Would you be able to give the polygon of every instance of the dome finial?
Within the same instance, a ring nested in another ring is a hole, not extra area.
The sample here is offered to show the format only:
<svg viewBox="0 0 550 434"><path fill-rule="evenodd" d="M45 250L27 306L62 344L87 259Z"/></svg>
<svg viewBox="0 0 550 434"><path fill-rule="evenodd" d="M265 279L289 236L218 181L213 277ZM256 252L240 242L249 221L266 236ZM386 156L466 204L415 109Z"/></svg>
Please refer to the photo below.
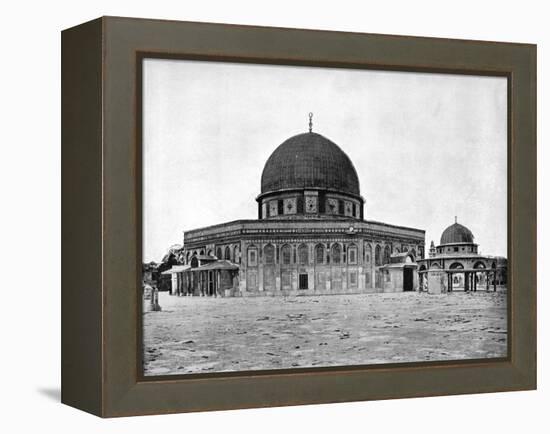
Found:
<svg viewBox="0 0 550 434"><path fill-rule="evenodd" d="M457 216L455 216L455 225L457 222Z"/></svg>
<svg viewBox="0 0 550 434"><path fill-rule="evenodd" d="M309 112L309 130L310 134L312 132L312 128L313 124L312 123L313 113L311 112Z"/></svg>

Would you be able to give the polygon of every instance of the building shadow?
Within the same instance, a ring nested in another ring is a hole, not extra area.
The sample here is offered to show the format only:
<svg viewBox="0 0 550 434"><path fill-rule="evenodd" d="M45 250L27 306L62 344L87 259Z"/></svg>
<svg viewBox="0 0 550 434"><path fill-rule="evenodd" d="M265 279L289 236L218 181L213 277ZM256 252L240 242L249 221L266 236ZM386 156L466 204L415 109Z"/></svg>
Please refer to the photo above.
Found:
<svg viewBox="0 0 550 434"><path fill-rule="evenodd" d="M54 401L59 402L61 401L61 392L60 388L40 388L39 387L38 392L39 393L47 398Z"/></svg>

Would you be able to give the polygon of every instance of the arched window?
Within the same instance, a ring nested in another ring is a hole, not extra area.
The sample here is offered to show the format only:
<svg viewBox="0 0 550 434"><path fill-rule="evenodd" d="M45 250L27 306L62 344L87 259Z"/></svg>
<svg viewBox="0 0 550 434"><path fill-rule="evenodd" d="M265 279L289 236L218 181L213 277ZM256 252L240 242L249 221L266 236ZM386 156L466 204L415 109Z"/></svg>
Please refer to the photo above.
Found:
<svg viewBox="0 0 550 434"><path fill-rule="evenodd" d="M283 265L287 265L291 264L291 247L288 245L284 245L281 250L282 263Z"/></svg>
<svg viewBox="0 0 550 434"><path fill-rule="evenodd" d="M254 246L250 246L248 249L248 266L257 266L258 258L258 252L256 247Z"/></svg>
<svg viewBox="0 0 550 434"><path fill-rule="evenodd" d="M375 265L378 266L382 265L381 250L381 249L380 245L376 245L375 250Z"/></svg>
<svg viewBox="0 0 550 434"><path fill-rule="evenodd" d="M384 250L383 264L387 264L391 261L390 260L391 253L389 245L386 245L385 249Z"/></svg>
<svg viewBox="0 0 550 434"><path fill-rule="evenodd" d="M234 262L236 263L240 263L240 253L239 246L235 246L234 249L234 256L233 254Z"/></svg>
<svg viewBox="0 0 550 434"><path fill-rule="evenodd" d="M341 249L339 244L336 243L332 246L331 251L331 260L333 264L340 264L341 260Z"/></svg>
<svg viewBox="0 0 550 434"><path fill-rule="evenodd" d="M230 250L229 246L226 246L224 254L224 259L229 260L231 260Z"/></svg>
<svg viewBox="0 0 550 434"><path fill-rule="evenodd" d="M265 264L270 265L275 263L275 249L273 245L269 244L264 247L264 258Z"/></svg>
<svg viewBox="0 0 550 434"><path fill-rule="evenodd" d="M369 264L371 260L371 247L370 245L365 243L364 248L364 262L368 264Z"/></svg>
<svg viewBox="0 0 550 434"><path fill-rule="evenodd" d="M351 264L357 264L357 248L355 244L351 244L348 248L348 263Z"/></svg>
<svg viewBox="0 0 550 434"><path fill-rule="evenodd" d="M322 244L318 244L315 248L315 263L318 264L323 264L324 262L324 257L325 249L323 245Z"/></svg>
<svg viewBox="0 0 550 434"><path fill-rule="evenodd" d="M221 246L220 248L219 246L216 250L216 256L218 260L223 259L222 254Z"/></svg>
<svg viewBox="0 0 550 434"><path fill-rule="evenodd" d="M412 254L413 261L414 260L416 260L416 250L413 248L410 253Z"/></svg>
<svg viewBox="0 0 550 434"><path fill-rule="evenodd" d="M298 260L299 264L304 265L308 264L309 260L308 249L307 245L303 244L301 244L298 249Z"/></svg>

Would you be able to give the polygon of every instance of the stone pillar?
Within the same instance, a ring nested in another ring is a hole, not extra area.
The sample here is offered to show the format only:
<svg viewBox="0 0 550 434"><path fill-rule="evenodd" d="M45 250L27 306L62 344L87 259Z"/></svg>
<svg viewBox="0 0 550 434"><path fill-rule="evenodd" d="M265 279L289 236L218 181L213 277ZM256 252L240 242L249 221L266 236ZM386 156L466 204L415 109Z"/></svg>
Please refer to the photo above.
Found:
<svg viewBox="0 0 550 434"><path fill-rule="evenodd" d="M443 272L439 271L430 271L425 274L428 284L428 293L433 294L440 294L444 292L443 280L445 277Z"/></svg>
<svg viewBox="0 0 550 434"><path fill-rule="evenodd" d="M370 246L370 258L371 278L371 289L375 290L376 286L375 262L375 247L373 242Z"/></svg>
<svg viewBox="0 0 550 434"><path fill-rule="evenodd" d="M297 271L296 267L294 267L291 272L291 289L295 291L298 290L298 280Z"/></svg>
<svg viewBox="0 0 550 434"><path fill-rule="evenodd" d="M158 302L158 289L156 288L152 288L151 293L151 295L149 307L149 311L153 312L157 311L161 311L161 308Z"/></svg>
<svg viewBox="0 0 550 434"><path fill-rule="evenodd" d="M347 264L343 264L342 262L343 265L341 266L342 268L341 272L342 276L342 284L341 282L342 288L342 292L346 292L348 287L348 278L349 276Z"/></svg>
<svg viewBox="0 0 550 434"><path fill-rule="evenodd" d="M240 293L241 292L245 292L246 290L246 271L244 270L239 270L239 280L238 285Z"/></svg>
<svg viewBox="0 0 550 434"><path fill-rule="evenodd" d="M308 282L308 289L315 289L315 277L314 268L313 266L309 266L308 268L307 266Z"/></svg>
<svg viewBox="0 0 550 434"><path fill-rule="evenodd" d="M174 273L172 274L171 275L171 295L175 295L177 292L177 275L178 274Z"/></svg>
<svg viewBox="0 0 550 434"><path fill-rule="evenodd" d="M263 265L258 262L258 290L261 292L265 291L264 290L263 268Z"/></svg>

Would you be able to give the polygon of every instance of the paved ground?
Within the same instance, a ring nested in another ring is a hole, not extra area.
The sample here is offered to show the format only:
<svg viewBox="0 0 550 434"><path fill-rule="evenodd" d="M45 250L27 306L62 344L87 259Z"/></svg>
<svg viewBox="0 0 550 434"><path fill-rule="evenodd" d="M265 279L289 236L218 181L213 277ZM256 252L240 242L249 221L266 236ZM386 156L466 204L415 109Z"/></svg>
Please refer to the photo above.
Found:
<svg viewBox="0 0 550 434"><path fill-rule="evenodd" d="M343 295L308 297L207 298L193 297L175 297L160 293L161 312L144 313L145 375L197 373L228 371L333 366L343 365L501 357L506 356L506 292L493 293L479 292L436 295L412 293Z"/></svg>

